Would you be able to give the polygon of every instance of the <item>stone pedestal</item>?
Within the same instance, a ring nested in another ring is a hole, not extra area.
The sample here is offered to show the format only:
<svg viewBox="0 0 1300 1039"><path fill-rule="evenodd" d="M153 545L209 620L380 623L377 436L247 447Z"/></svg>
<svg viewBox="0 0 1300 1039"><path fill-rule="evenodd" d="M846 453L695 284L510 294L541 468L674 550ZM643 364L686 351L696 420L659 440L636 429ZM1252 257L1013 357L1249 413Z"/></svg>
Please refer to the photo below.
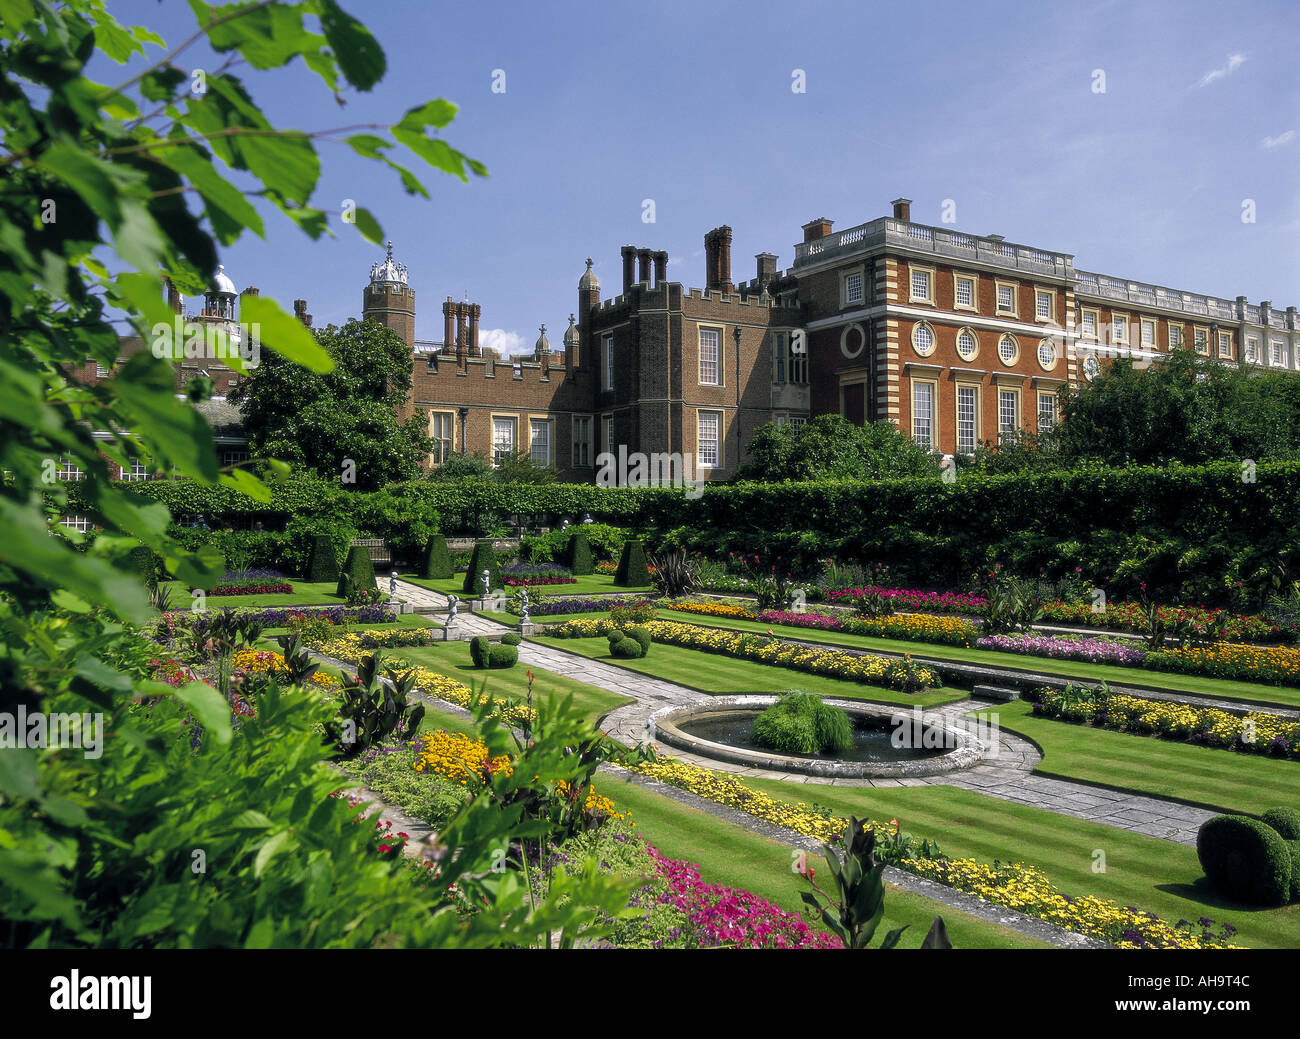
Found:
<svg viewBox="0 0 1300 1039"><path fill-rule="evenodd" d="M443 641L455 641L460 639L462 629L457 625L445 625L440 629L442 634L441 636Z"/></svg>
<svg viewBox="0 0 1300 1039"><path fill-rule="evenodd" d="M414 612L414 605L406 601L402 601L397 604L397 612L400 614L409 614Z"/></svg>
<svg viewBox="0 0 1300 1039"><path fill-rule="evenodd" d="M535 633L537 626L534 622L525 623L521 622L515 626L514 630L524 636L530 636Z"/></svg>

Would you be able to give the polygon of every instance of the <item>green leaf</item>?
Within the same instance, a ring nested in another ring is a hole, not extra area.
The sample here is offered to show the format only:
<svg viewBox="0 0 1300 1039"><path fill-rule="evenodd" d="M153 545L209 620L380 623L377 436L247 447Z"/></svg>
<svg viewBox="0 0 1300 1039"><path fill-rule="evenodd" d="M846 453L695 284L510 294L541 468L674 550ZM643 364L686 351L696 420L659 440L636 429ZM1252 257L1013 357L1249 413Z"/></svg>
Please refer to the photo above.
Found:
<svg viewBox="0 0 1300 1039"><path fill-rule="evenodd" d="M321 0L320 20L326 39L333 50L340 69L349 82L362 91L369 91L386 73L386 59L383 51L367 28L338 7L334 0Z"/></svg>
<svg viewBox="0 0 1300 1039"><path fill-rule="evenodd" d="M358 207L355 213L357 228L366 239L376 244L381 244L384 240L384 233L381 226L370 212L363 207Z"/></svg>
<svg viewBox="0 0 1300 1039"><path fill-rule="evenodd" d="M173 695L186 705L200 723L218 743L228 744L232 736L229 706L218 690L203 682L191 682L174 690Z"/></svg>
<svg viewBox="0 0 1300 1039"><path fill-rule="evenodd" d="M254 875L260 878L270 860L291 841L288 831L281 830L268 839L259 850L254 863Z"/></svg>
<svg viewBox="0 0 1300 1039"><path fill-rule="evenodd" d="M269 503L271 499L271 491L269 487L246 470L237 468L228 473L221 474L220 481L223 485L228 487L257 501Z"/></svg>
<svg viewBox="0 0 1300 1039"><path fill-rule="evenodd" d="M269 296L247 296L241 300L241 320L251 325L260 325L260 341L289 359L315 372L321 373L331 371L334 366L334 361L299 320L286 312Z"/></svg>

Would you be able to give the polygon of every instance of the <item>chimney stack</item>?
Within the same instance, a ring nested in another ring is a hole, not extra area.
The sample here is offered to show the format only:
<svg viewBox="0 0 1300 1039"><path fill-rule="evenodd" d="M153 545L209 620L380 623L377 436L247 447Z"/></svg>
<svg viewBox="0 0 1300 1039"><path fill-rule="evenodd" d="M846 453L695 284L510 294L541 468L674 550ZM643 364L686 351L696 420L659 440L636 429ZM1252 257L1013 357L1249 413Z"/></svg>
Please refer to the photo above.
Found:
<svg viewBox="0 0 1300 1039"><path fill-rule="evenodd" d="M768 285L775 279L777 271L777 255L772 253L765 252L756 254L757 268L757 280L760 291L766 290Z"/></svg>
<svg viewBox="0 0 1300 1039"><path fill-rule="evenodd" d="M657 251L652 254L655 267L655 283L656 287L666 282L666 274L668 259L668 253L665 251Z"/></svg>
<svg viewBox="0 0 1300 1039"><path fill-rule="evenodd" d="M634 280L634 270L637 251L635 246L626 245L621 248L621 254L623 265L623 294L625 295L629 292Z"/></svg>
<svg viewBox="0 0 1300 1039"><path fill-rule="evenodd" d="M457 343L454 336L453 321L454 305L452 297L448 296L442 307L442 311L444 318L444 352L457 352Z"/></svg>
<svg viewBox="0 0 1300 1039"><path fill-rule="evenodd" d="M823 217L809 222L802 226L804 233L804 243L811 242L831 234L833 222Z"/></svg>
<svg viewBox="0 0 1300 1039"><path fill-rule="evenodd" d="M732 238L732 229L725 224L708 232L705 237L706 265L706 289L732 292L730 261L730 250Z"/></svg>
<svg viewBox="0 0 1300 1039"><path fill-rule="evenodd" d="M295 317L307 328L312 327L312 316L306 312L307 302L303 299L296 299L293 303ZM258 295L258 290L252 289L244 294Z"/></svg>
<svg viewBox="0 0 1300 1039"><path fill-rule="evenodd" d="M910 222L910 199L900 197L892 202L894 219L902 221L906 221Z"/></svg>
<svg viewBox="0 0 1300 1039"><path fill-rule="evenodd" d="M650 286L652 274L651 268L652 262L652 252L647 248L639 248L637 252L639 271L638 282Z"/></svg>
<svg viewBox="0 0 1300 1039"><path fill-rule="evenodd" d="M167 304L172 311L177 314L183 314L184 310L183 298L169 277L164 274L164 279Z"/></svg>

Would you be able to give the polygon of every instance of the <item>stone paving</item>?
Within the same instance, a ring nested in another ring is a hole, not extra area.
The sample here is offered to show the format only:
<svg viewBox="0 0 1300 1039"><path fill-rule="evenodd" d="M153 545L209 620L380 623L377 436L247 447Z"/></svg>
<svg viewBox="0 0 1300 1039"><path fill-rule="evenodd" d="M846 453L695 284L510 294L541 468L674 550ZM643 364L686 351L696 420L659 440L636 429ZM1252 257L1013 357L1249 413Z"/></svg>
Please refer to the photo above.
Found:
<svg viewBox="0 0 1300 1039"><path fill-rule="evenodd" d="M1030 741L1000 729L998 751L970 770L927 777L899 779L831 778L763 769L706 758L675 749L672 754L683 761L746 778L774 779L792 783L882 787L948 785L1037 808L1193 846L1199 826L1217 812L1185 804L1033 773L1043 756ZM707 702L709 694L552 647L526 641L519 648L521 661L634 699L632 703L613 709L602 721L602 731L629 746L651 742L650 716L664 708ZM447 611L447 597L399 580L398 596L417 605ZM504 625L462 610L458 615L464 637L480 634L495 636L509 630ZM975 710L991 710L990 704L968 700L926 710L951 722Z"/></svg>

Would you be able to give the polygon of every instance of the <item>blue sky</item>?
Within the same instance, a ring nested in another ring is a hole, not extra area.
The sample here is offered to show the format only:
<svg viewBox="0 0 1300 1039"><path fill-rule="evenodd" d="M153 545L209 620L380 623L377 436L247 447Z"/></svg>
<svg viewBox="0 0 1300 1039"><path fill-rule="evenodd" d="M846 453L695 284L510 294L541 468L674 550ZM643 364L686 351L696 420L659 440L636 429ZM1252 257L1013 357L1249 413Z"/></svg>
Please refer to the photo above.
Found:
<svg viewBox="0 0 1300 1039"><path fill-rule="evenodd" d="M388 57L389 73L375 91L349 94L345 109L303 68L243 74L273 124L315 130L368 122L391 123L416 102L443 96L461 107L445 138L488 166L492 176L467 183L429 171L430 200L405 195L394 177L336 143L319 144L324 170L315 203L334 211L349 197L377 215L417 293L417 338L441 339L440 301L448 295L480 303L485 344L530 351L542 321L557 348L589 254L608 298L618 294L623 243L668 251L670 280L704 284L703 234L723 222L733 227L733 279L752 277L755 252L772 251L787 269L804 222L825 215L841 230L886 214L895 196L911 197L913 221L939 224L944 199L955 202L955 229L1074 254L1077 267L1196 292L1300 306L1300 5L1280 2L860 3L442 3L340 1L373 30ZM237 286L255 285L284 304L303 296L318 326L358 316L370 265L384 253L335 219L336 238L313 243L279 215L268 218L268 239L246 238L222 256ZM194 30L187 3L115 0L111 8L122 22L149 24L173 46ZM216 67L211 55L196 46L177 60L186 67ZM655 223L641 221L645 198L655 200ZM806 93L792 91L794 70L805 71ZM505 93L490 89L497 69L505 71ZM1242 223L1246 199L1254 200L1255 223ZM115 83L122 73L97 67L100 79ZM1105 73L1105 93L1094 91L1095 69Z"/></svg>

